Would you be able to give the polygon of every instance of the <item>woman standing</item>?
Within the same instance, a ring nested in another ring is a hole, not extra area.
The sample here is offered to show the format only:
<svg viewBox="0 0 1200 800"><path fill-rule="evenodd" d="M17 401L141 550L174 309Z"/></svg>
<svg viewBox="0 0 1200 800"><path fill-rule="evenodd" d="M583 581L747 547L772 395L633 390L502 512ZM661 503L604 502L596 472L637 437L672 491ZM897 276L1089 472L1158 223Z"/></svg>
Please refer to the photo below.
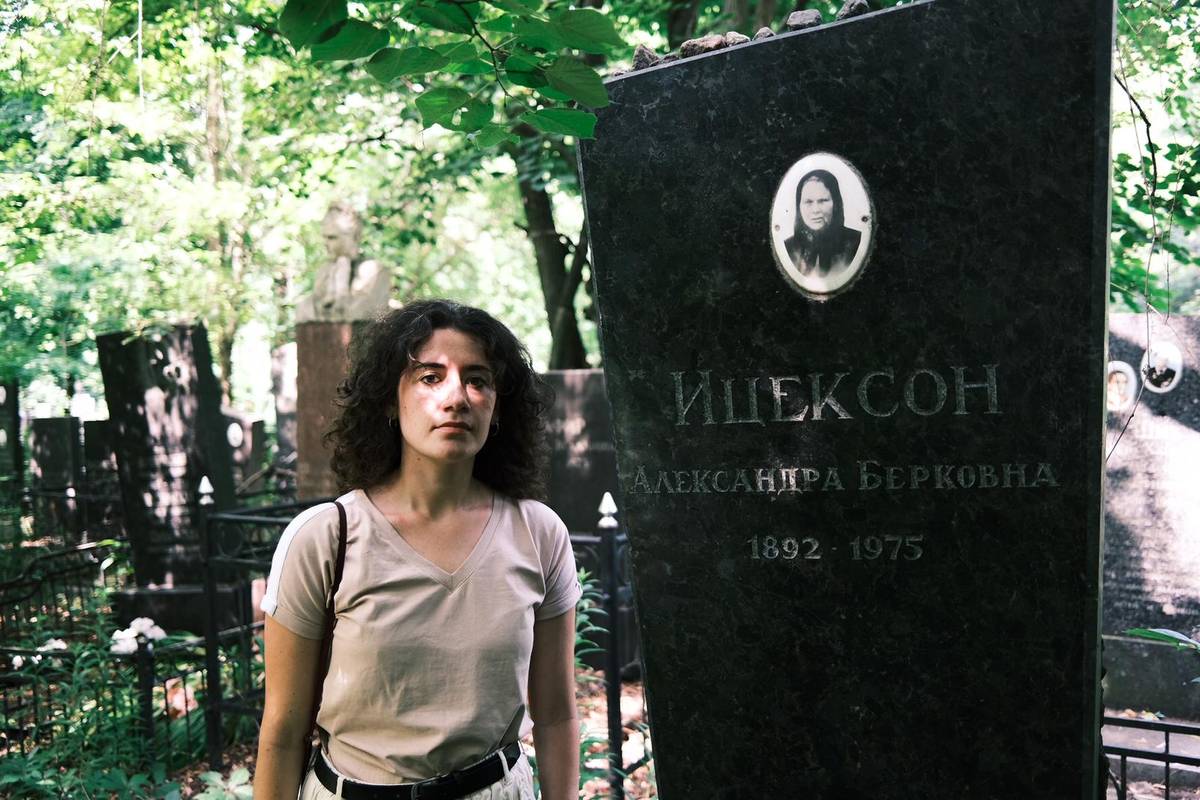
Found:
<svg viewBox="0 0 1200 800"><path fill-rule="evenodd" d="M574 800L578 785L578 728L574 694L574 607L581 593L566 527L549 508L529 498L537 488L543 390L526 351L506 327L481 310L443 301L422 301L391 312L372 324L352 348L350 375L338 389L341 414L327 435L346 520L344 570L334 598L336 625L317 718L322 747L299 785L339 538L339 509L331 503L310 508L291 522L276 549L266 595L266 698L255 778L255 797L262 800L353 798L532 800L532 776L518 741L531 718L544 800Z"/></svg>

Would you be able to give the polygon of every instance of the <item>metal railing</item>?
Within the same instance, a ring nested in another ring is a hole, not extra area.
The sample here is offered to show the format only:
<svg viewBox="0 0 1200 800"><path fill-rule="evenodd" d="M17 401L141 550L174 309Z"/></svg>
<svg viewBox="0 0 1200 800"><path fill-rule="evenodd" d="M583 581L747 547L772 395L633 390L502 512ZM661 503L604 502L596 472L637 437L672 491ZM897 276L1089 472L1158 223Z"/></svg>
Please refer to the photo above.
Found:
<svg viewBox="0 0 1200 800"><path fill-rule="evenodd" d="M1161 734L1163 742L1162 749L1151 750L1104 744L1103 754L1117 760L1116 770L1110 768L1109 780L1116 786L1118 800L1133 800L1129 790L1129 761L1161 764L1164 790L1163 800L1172 800L1172 765L1200 768L1200 757L1172 751L1172 733L1178 742L1178 736L1200 737L1200 724L1196 724L1104 716L1102 725L1143 730Z"/></svg>

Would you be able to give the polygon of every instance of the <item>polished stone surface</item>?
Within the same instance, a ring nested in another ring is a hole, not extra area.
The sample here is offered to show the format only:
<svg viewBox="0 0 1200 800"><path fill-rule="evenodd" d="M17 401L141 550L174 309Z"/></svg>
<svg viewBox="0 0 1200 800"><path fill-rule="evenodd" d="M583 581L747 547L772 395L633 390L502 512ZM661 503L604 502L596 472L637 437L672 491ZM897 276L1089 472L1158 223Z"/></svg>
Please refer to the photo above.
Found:
<svg viewBox="0 0 1200 800"><path fill-rule="evenodd" d="M622 512L631 536L659 788L664 799L1095 798L1107 212L1108 100L1112 5L1094 0L975 2L933 0L647 69L609 82L612 105L600 112L596 139L580 148L596 271L603 354L616 435ZM833 152L857 168L868 186L872 210L846 222L869 229L872 250L854 282L821 301L799 290L781 261L771 214L776 189L791 166L813 151Z"/></svg>

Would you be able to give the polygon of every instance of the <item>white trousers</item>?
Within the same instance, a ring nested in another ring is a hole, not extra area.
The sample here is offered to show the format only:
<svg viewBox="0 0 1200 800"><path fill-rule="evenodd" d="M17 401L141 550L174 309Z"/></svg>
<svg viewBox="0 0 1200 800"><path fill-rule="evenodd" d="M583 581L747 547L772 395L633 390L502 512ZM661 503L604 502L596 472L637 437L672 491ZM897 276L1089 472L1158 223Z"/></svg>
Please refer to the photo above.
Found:
<svg viewBox="0 0 1200 800"><path fill-rule="evenodd" d="M480 790L464 796L460 800L537 800L534 791L532 769L523 754L506 776ZM340 800L340 793L331 792L324 787L316 776L315 771L310 770L301 789L298 800Z"/></svg>

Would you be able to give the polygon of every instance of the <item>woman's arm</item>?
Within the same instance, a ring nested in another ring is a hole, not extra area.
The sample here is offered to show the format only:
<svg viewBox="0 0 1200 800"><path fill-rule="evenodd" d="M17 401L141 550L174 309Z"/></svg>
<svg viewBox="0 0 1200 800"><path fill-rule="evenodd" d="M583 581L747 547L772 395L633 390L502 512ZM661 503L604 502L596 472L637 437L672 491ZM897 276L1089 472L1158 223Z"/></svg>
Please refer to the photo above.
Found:
<svg viewBox="0 0 1200 800"><path fill-rule="evenodd" d="M306 639L292 632L268 615L265 622L265 705L260 734L254 780L254 797L258 800L295 800L299 791L301 763L305 752L306 739L311 733L309 726L321 641Z"/></svg>
<svg viewBox="0 0 1200 800"><path fill-rule="evenodd" d="M579 779L579 726L576 708L574 667L575 613L573 608L562 615L535 622L529 681L529 706L540 777L542 800L577 800Z"/></svg>

